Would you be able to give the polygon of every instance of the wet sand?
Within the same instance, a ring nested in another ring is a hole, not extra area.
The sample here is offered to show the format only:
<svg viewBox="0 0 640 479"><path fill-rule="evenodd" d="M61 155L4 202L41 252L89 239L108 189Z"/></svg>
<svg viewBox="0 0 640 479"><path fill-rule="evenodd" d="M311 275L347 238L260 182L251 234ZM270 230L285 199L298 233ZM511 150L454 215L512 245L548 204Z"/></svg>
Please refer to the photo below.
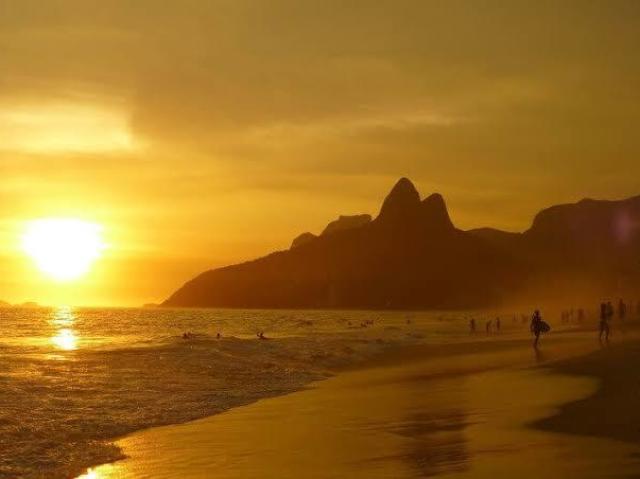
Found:
<svg viewBox="0 0 640 479"><path fill-rule="evenodd" d="M559 413L536 423L537 427L551 431L559 431L588 436L603 437L640 444L640 340L629 340L622 342L613 342L599 350L586 356L553 363L549 368L556 373L574 376L597 377L600 386L594 395L561 406Z"/></svg>
<svg viewBox="0 0 640 479"><path fill-rule="evenodd" d="M443 475L455 478L535 477L556 478L636 477L640 473L639 446L619 439L634 440L632 424L621 434L618 422L630 407L636 407L638 396L625 397L624 375L634 374L626 355L632 350L636 361L640 355L637 343L630 341L601 352L591 333L572 333L546 337L539 354L533 352L528 339L480 340L443 348L416 348L391 354L366 368L347 371L300 392L265 400L183 425L155 428L128 436L117 442L128 459L94 468L86 477L95 478L301 478L419 478ZM603 421L602 402L621 408ZM619 376L605 374L617 368ZM577 431L573 424L583 424Z"/></svg>

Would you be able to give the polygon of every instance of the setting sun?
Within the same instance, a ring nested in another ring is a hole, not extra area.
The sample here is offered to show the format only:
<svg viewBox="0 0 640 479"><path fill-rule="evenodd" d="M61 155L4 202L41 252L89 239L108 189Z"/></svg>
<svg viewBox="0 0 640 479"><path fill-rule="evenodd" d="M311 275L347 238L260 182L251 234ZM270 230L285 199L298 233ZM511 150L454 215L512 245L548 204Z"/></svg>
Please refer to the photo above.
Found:
<svg viewBox="0 0 640 479"><path fill-rule="evenodd" d="M78 278L88 272L94 261L100 257L104 246L101 233L103 228L97 224L73 218L49 218L35 220L28 222L22 240L22 247L25 252L35 263L40 271L57 281L70 281Z"/></svg>

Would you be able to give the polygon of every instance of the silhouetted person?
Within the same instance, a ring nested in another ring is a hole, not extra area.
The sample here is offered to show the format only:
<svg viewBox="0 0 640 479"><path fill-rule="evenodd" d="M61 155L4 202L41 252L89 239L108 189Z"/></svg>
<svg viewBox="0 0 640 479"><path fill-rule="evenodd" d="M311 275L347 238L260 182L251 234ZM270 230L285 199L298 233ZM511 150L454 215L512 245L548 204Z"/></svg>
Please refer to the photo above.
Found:
<svg viewBox="0 0 640 479"><path fill-rule="evenodd" d="M491 325L492 321L490 320L488 320L485 325L486 334L490 334L491 330Z"/></svg>
<svg viewBox="0 0 640 479"><path fill-rule="evenodd" d="M535 349L538 347L539 338L541 333L543 333L546 329L546 324L542 319L539 310L535 310L535 311L532 317L530 326L530 330L534 335L535 337L533 345Z"/></svg>
<svg viewBox="0 0 640 479"><path fill-rule="evenodd" d="M496 332L498 332L499 334L501 327L501 322L500 317L496 317L495 321L496 327Z"/></svg>
<svg viewBox="0 0 640 479"><path fill-rule="evenodd" d="M474 318L471 318L469 322L470 334L475 334L476 332L476 323Z"/></svg>
<svg viewBox="0 0 640 479"><path fill-rule="evenodd" d="M599 336L600 342L604 338L608 342L610 329L609 325L609 321L610 317L608 305L604 303L601 303L600 310Z"/></svg>
<svg viewBox="0 0 640 479"><path fill-rule="evenodd" d="M267 338L265 336L263 331L261 331L257 333L257 335L258 339L262 340L266 340Z"/></svg>
<svg viewBox="0 0 640 479"><path fill-rule="evenodd" d="M614 309L611 302L609 300L606 305L607 316L609 320L610 319L613 318L614 314Z"/></svg>
<svg viewBox="0 0 640 479"><path fill-rule="evenodd" d="M577 316L579 324L580 323L582 323L585 317L585 313L583 308L579 308L578 311Z"/></svg>

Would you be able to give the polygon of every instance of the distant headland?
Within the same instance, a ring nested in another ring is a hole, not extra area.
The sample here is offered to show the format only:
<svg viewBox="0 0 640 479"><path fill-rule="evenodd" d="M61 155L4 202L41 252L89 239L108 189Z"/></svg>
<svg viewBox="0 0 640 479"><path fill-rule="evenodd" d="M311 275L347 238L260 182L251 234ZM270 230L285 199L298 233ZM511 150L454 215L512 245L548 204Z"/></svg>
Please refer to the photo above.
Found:
<svg viewBox="0 0 640 479"><path fill-rule="evenodd" d="M443 197L436 193L422 199L410 179L401 178L385 198L377 218L366 215L342 216L329 224L321 234L304 233L294 239L290 250L276 252L255 260L202 273L174 292L162 305L177 307L300 308L429 309L487 307L524 299L547 300L563 297L616 294L625 289L630 290L640 285L640 196L618 201L584 199L577 203L552 206L537 214L530 229L522 233L513 233L487 228L464 231L453 226Z"/></svg>

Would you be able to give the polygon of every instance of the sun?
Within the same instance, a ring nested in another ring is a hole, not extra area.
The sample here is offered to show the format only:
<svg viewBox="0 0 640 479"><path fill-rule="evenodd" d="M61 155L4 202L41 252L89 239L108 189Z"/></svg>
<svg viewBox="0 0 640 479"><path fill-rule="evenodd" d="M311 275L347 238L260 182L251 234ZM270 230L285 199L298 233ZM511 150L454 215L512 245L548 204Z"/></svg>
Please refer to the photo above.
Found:
<svg viewBox="0 0 640 479"><path fill-rule="evenodd" d="M89 271L93 263L100 257L105 246L102 239L102 229L101 225L74 218L45 218L29 221L26 225L25 231L22 237L22 247L24 251L35 263L39 270L56 281L65 282L78 279Z"/></svg>

